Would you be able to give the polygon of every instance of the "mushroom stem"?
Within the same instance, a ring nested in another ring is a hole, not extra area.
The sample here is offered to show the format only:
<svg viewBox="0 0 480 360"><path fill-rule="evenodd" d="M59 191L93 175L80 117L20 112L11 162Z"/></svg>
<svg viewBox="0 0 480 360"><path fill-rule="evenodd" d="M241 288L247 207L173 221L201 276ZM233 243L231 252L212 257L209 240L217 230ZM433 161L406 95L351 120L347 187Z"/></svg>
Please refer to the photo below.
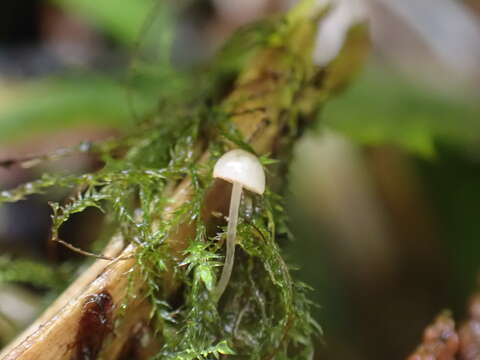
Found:
<svg viewBox="0 0 480 360"><path fill-rule="evenodd" d="M223 267L220 279L215 290L215 297L217 301L220 299L227 286L230 279L234 261L234 257L236 241L236 236L238 220L238 215L242 191L242 185L237 182L233 182L230 204L228 221L226 245L226 253L224 267Z"/></svg>

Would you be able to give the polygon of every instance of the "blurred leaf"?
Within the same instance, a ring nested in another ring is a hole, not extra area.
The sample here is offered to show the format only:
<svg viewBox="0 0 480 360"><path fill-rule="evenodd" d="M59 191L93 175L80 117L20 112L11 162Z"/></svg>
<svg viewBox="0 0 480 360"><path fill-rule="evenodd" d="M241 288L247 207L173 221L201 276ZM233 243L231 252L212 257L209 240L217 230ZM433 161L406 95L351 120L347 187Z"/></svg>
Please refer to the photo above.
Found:
<svg viewBox="0 0 480 360"><path fill-rule="evenodd" d="M437 140L443 140L451 144L466 145L474 143L478 138L480 127L480 108L470 102L445 95L431 90L423 89L410 83L396 75L380 69L378 65L373 69L368 70L354 82L346 93L328 103L322 116L323 123L345 134L355 141L365 144L382 144L387 143L399 145L410 151L425 156L431 156L435 153L434 144Z"/></svg>
<svg viewBox="0 0 480 360"><path fill-rule="evenodd" d="M59 267L54 267L43 263L22 259L15 259L15 260L3 255L0 258L0 283L24 283L41 288L45 288L59 290L63 289L68 284L69 278L69 274L72 270L69 266Z"/></svg>
<svg viewBox="0 0 480 360"><path fill-rule="evenodd" d="M88 124L103 127L113 126L119 128L129 126L131 116L127 105L125 91L121 85L110 79L101 76L85 75L84 76L66 77L33 82L21 88L16 98L0 108L0 142L16 140L27 135L31 135L36 132L45 132L80 125Z"/></svg>
<svg viewBox="0 0 480 360"><path fill-rule="evenodd" d="M149 113L154 113L159 102L166 94L173 92L176 88L180 93L184 88L185 77L183 73L175 70L171 61L173 37L174 29L179 10L178 6L171 6L168 1L157 1L156 6L152 8L149 16L144 19L143 27L139 33L138 40L133 53L128 73L128 100L133 116L137 118ZM147 105L145 99L151 99ZM157 95L152 98L152 94Z"/></svg>
<svg viewBox="0 0 480 360"><path fill-rule="evenodd" d="M56 4L71 12L80 14L96 23L96 25L119 41L128 45L132 45L137 39L139 30L147 15L152 9L153 0L139 0L129 1L107 0L51 0Z"/></svg>
<svg viewBox="0 0 480 360"><path fill-rule="evenodd" d="M95 1L89 0L51 0L71 12L84 14L87 19L92 19L116 39L130 46L138 39L138 47L133 55L133 60L129 70L122 70L129 74L127 82L121 83L111 76L91 73L85 74L62 74L58 76L32 82L22 86L12 101L12 96L8 96L8 102L0 107L0 141L13 140L39 132L53 131L79 125L91 124L102 127L120 128L132 125L132 118L137 114L152 114L157 108L159 99L165 91L170 92L174 88L181 92L185 87L183 80L170 66L170 48L174 18L174 9L165 2L157 0L141 0L125 2L110 0ZM7 94L13 92L9 88Z"/></svg>

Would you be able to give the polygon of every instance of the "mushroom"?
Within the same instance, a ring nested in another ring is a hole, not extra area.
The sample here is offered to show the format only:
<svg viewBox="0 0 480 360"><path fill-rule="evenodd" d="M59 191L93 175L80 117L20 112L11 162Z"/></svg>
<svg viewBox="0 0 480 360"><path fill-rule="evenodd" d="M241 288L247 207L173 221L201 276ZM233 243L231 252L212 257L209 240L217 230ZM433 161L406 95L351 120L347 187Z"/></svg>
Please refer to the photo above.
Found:
<svg viewBox="0 0 480 360"><path fill-rule="evenodd" d="M221 276L214 293L217 301L220 299L230 279L234 261L236 233L238 220L238 214L241 198L243 188L258 194L263 194L265 189L265 175L263 167L257 157L251 153L240 149L235 149L226 153L216 162L213 173L213 178L219 178L232 183L232 188L229 211L227 232L226 245L226 254Z"/></svg>

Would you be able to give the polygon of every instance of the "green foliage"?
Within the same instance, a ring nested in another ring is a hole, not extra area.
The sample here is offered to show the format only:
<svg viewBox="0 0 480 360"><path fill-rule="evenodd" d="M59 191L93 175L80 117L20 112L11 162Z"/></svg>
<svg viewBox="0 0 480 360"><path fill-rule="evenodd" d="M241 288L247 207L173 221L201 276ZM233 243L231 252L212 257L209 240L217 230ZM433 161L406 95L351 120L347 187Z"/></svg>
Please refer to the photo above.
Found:
<svg viewBox="0 0 480 360"><path fill-rule="evenodd" d="M365 72L343 95L328 103L322 116L323 124L327 125L346 135L351 139L367 145L386 144L395 144L415 153L428 157L435 155L435 142L440 140L460 146L472 144L476 141L476 135L480 130L479 120L480 110L474 99L470 102L419 87L399 77L376 66Z"/></svg>
<svg viewBox="0 0 480 360"><path fill-rule="evenodd" d="M0 110L0 142L6 142L21 139L36 133L45 133L75 126L95 125L97 127L109 127L124 128L131 125L131 121L128 108L125 104L125 92L113 79L90 74L81 75L35 81L20 89L17 97Z"/></svg>
<svg viewBox="0 0 480 360"><path fill-rule="evenodd" d="M21 259L13 260L5 255L0 258L0 283L18 283L29 284L40 288L58 291L62 290L68 283L72 270L70 266L65 265L54 269L49 265L29 260Z"/></svg>
<svg viewBox="0 0 480 360"><path fill-rule="evenodd" d="M113 37L118 41L131 45L136 41L138 32L145 18L151 9L153 1L147 0L142 0L119 2L115 0L104 0L100 1L90 0L50 0L70 12L83 15L90 20L93 20L98 27Z"/></svg>
<svg viewBox="0 0 480 360"><path fill-rule="evenodd" d="M175 71L170 65L170 46L173 24L173 11L162 1L152 0L127 1L120 4L116 1L64 0L51 0L73 14L82 14L89 19L93 19L105 33L110 34L124 46L128 53L134 53L134 60L130 66L127 92L125 79L113 76L115 74L101 75L92 71L70 72L44 78L32 80L14 89L15 97L9 100L0 110L0 142L10 142L20 140L30 136L66 129L91 125L97 128L114 128L128 132L133 125L132 118L132 108L137 114L154 113L159 99L164 97L165 92L180 94L190 83L184 82L185 74ZM148 21L142 34L140 30L150 9L154 16ZM126 70L121 68L117 70L121 75ZM125 101L128 92L130 101ZM170 87L166 91L165 83ZM140 44L135 43L140 38Z"/></svg>

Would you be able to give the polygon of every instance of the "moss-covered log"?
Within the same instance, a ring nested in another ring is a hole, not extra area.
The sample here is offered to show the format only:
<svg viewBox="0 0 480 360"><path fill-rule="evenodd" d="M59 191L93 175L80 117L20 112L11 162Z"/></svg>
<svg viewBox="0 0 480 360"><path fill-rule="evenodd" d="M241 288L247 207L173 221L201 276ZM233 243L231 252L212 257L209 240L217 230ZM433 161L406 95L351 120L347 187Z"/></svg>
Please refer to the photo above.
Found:
<svg viewBox="0 0 480 360"><path fill-rule="evenodd" d="M228 203L229 188L223 183L212 179L211 171L214 161L226 150L233 147L242 147L259 155L266 166L272 158L285 160L293 143L303 127L316 117L324 102L349 79L365 56L368 42L363 25L352 26L342 52L328 65L320 68L313 63L312 52L318 23L329 11L315 7L314 1L304 1L285 16L268 20L239 33L212 63L210 70L205 72L206 88L199 79L189 82L200 94L191 98L183 94L166 97L158 114L142 123L138 132L114 145L108 144L98 149L106 165L99 172L78 177L46 177L0 196L0 201L12 201L54 185L78 188L78 195L67 205L54 204L53 241L58 235L58 229L72 214L91 206L103 208L118 230L104 254L124 258L115 261L98 260L28 329L1 354L2 359L130 359L159 358L191 359L228 354L254 359L292 358L307 359L312 353L316 325L310 316L304 286L291 278L289 269L282 258L278 242L285 234L283 209L271 185L263 198L251 195L241 211L238 240L240 251L229 287L218 305L211 296L221 258L225 209ZM281 166L274 166L266 183L280 185L286 181ZM233 45L248 43L253 35L258 40L232 63ZM126 149L123 157L112 156L112 148Z"/></svg>

